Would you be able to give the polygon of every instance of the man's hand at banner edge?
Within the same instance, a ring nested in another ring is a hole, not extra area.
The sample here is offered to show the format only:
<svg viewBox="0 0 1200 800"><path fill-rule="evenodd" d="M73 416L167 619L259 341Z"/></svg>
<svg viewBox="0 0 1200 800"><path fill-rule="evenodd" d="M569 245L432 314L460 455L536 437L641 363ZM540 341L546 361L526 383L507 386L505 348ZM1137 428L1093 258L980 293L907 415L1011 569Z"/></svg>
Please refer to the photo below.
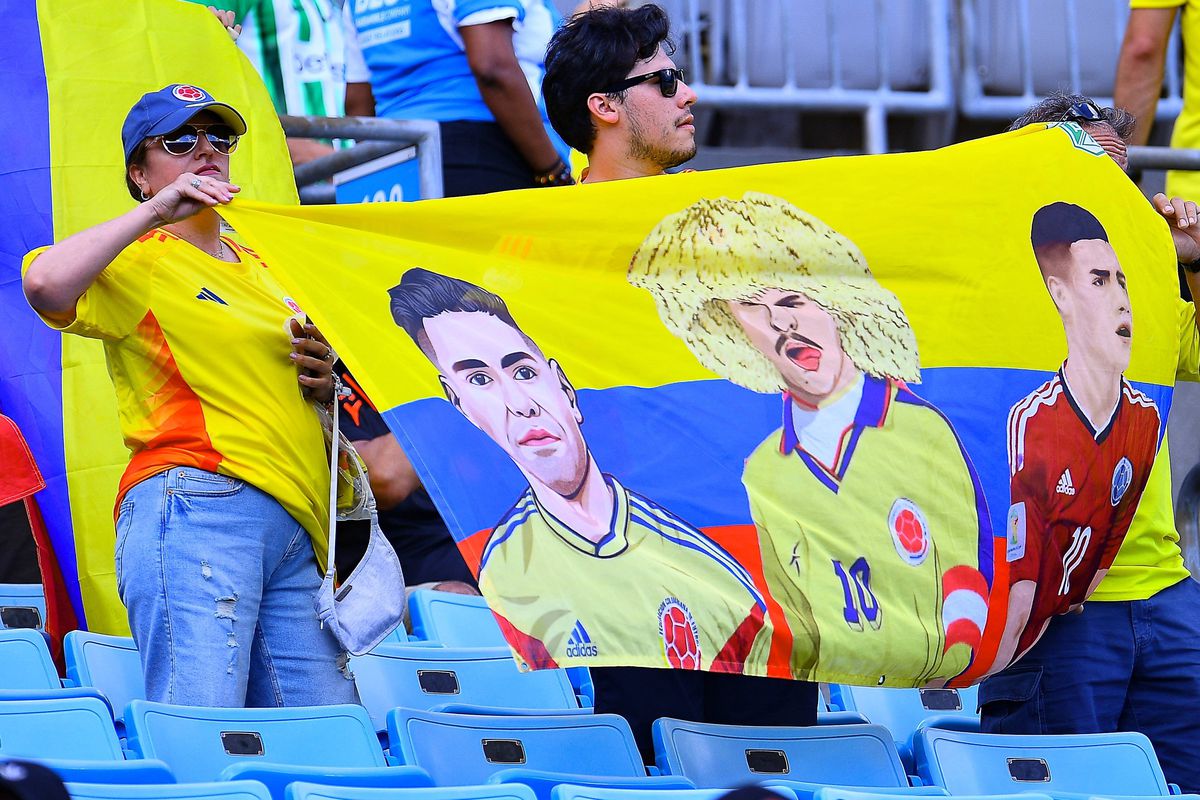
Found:
<svg viewBox="0 0 1200 800"><path fill-rule="evenodd" d="M1168 200L1165 194L1160 192L1154 195L1152 201L1153 207L1168 221L1177 255L1177 260L1184 265L1200 260L1200 213L1195 202L1177 197Z"/></svg>
<svg viewBox="0 0 1200 800"><path fill-rule="evenodd" d="M235 14L232 10L220 10L213 6L207 6L207 8L217 19L227 31L232 41L236 42L240 36L242 29L241 24L237 24Z"/></svg>

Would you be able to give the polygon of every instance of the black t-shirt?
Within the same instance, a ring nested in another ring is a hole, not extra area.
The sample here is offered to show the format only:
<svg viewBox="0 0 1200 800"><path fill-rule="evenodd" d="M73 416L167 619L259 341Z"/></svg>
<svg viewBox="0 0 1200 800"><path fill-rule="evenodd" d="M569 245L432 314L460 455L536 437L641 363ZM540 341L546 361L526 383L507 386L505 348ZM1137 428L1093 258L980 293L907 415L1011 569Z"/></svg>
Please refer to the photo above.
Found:
<svg viewBox="0 0 1200 800"><path fill-rule="evenodd" d="M403 568L406 584L413 586L425 583L456 580L476 587L476 581L427 491L421 486L394 508L379 511L380 527L394 548ZM339 362L335 367L351 394L341 400L339 425L342 431L351 441L367 440L392 434L383 419L346 368ZM344 560L356 561L365 545L365 538L353 534L343 537L339 526L339 571ZM352 556L347 550L356 544L360 552Z"/></svg>

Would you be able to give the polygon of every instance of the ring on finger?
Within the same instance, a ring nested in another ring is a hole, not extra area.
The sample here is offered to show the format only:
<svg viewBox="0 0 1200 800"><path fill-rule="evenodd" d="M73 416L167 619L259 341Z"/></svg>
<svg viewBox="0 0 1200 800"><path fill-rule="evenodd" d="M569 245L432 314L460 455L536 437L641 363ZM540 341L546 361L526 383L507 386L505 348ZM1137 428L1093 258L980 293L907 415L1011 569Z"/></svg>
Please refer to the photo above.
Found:
<svg viewBox="0 0 1200 800"><path fill-rule="evenodd" d="M201 184L201 180L198 178L193 178L190 182L191 187L195 189L200 188Z"/></svg>
<svg viewBox="0 0 1200 800"><path fill-rule="evenodd" d="M322 357L323 360L328 362L333 360L333 350L328 350Z"/></svg>

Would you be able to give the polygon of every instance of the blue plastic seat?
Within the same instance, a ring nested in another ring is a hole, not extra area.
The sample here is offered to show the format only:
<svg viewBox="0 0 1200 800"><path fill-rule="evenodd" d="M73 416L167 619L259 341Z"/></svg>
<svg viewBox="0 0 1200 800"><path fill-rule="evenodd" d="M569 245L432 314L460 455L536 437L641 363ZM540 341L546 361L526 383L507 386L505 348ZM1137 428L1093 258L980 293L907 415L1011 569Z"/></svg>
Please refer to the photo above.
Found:
<svg viewBox="0 0 1200 800"><path fill-rule="evenodd" d="M838 710L858 712L872 723L883 725L893 733L902 761L909 770L915 772L912 750L912 743L918 729L924 727L948 727L958 730L979 731L979 714L977 704L978 686L965 689L912 689L839 685L830 685L830 705Z"/></svg>
<svg viewBox="0 0 1200 800"><path fill-rule="evenodd" d="M253 781L237 781L182 784L127 785L74 783L66 784L72 800L270 800L270 796L263 785Z"/></svg>
<svg viewBox="0 0 1200 800"><path fill-rule="evenodd" d="M234 764L266 763L315 767L383 767L387 765L376 733L364 708L356 705L254 709L188 707L134 699L126 714L129 750L142 758L158 758L166 762L181 783L218 780L223 770Z"/></svg>
<svg viewBox="0 0 1200 800"><path fill-rule="evenodd" d="M45 637L38 631L30 629L0 629L0 690L36 690L61 688L62 684L51 657Z"/></svg>
<svg viewBox="0 0 1200 800"><path fill-rule="evenodd" d="M900 794L890 793L886 790L874 791L848 789L842 787L824 787L817 790L814 794L814 800L911 800L912 794L908 793ZM954 800L1053 800L1049 795L1030 792L1026 793L1003 795L956 796Z"/></svg>
<svg viewBox="0 0 1200 800"><path fill-rule="evenodd" d="M39 759L123 760L124 756L108 706L100 699L93 697L63 697L59 698L6 700L0 703L0 755Z"/></svg>
<svg viewBox="0 0 1200 800"><path fill-rule="evenodd" d="M1144 735L1130 732L1060 736L993 735L926 727L915 738L915 755L919 775L924 782L945 787L953 795L974 795L1008 793L1026 788L1056 795L1061 792L1103 795L1168 795L1169 788L1150 742Z"/></svg>
<svg viewBox="0 0 1200 800"><path fill-rule="evenodd" d="M425 768L439 786L483 784L505 769L519 768L523 771L598 777L646 778L646 771L627 722L620 716L612 714L556 716L504 716L454 714L396 708L387 714L390 752L405 763Z"/></svg>
<svg viewBox="0 0 1200 800"><path fill-rule="evenodd" d="M640 789L582 786L570 784L556 786L551 795L551 800L717 800L730 790L727 789ZM776 792L787 800L796 800L796 794L786 787L772 787L772 791Z"/></svg>
<svg viewBox="0 0 1200 800"><path fill-rule="evenodd" d="M77 630L67 633L64 644L67 678L76 685L95 688L108 698L119 723L123 722L124 710L130 701L145 698L144 679L139 655L132 638L106 635Z"/></svg>
<svg viewBox="0 0 1200 800"><path fill-rule="evenodd" d="M105 760L44 759L38 758L37 762L51 769L66 783L131 785L136 784L167 784L176 782L174 775L163 761L155 759L138 759L123 761Z"/></svg>
<svg viewBox="0 0 1200 800"><path fill-rule="evenodd" d="M860 787L908 787L909 783L890 732L881 726L856 724L798 727L740 726L690 722L662 717L653 723L653 734L657 766L665 774L686 776L700 788L717 788L769 781L792 781L804 784L841 785Z"/></svg>
<svg viewBox="0 0 1200 800"><path fill-rule="evenodd" d="M436 641L445 646L470 647L507 647L507 643L484 597L422 589L413 592L408 599L409 616L413 637L421 640Z"/></svg>
<svg viewBox="0 0 1200 800"><path fill-rule="evenodd" d="M519 785L489 785L415 789L356 788L328 786L299 782L289 786L286 795L286 800L535 800L533 793L528 787Z"/></svg>
<svg viewBox="0 0 1200 800"><path fill-rule="evenodd" d="M13 629L30 628L40 630L44 629L46 613L46 604L42 584L0 584L0 629Z"/></svg>
<svg viewBox="0 0 1200 800"><path fill-rule="evenodd" d="M382 788L388 790L431 787L435 785L428 773L418 767L406 766L366 767L322 767L255 762L228 765L221 773L221 780L253 780L265 786L273 800L285 800L288 787L296 783L333 787L339 787L338 791L350 788Z"/></svg>
<svg viewBox="0 0 1200 800"><path fill-rule="evenodd" d="M563 670L520 671L507 648L473 648L381 645L370 653L352 660L352 667L361 700L379 731L386 729L386 712L400 706L412 709L441 710L447 704L487 707L502 707L552 713L562 710L579 711L580 707L573 688Z"/></svg>

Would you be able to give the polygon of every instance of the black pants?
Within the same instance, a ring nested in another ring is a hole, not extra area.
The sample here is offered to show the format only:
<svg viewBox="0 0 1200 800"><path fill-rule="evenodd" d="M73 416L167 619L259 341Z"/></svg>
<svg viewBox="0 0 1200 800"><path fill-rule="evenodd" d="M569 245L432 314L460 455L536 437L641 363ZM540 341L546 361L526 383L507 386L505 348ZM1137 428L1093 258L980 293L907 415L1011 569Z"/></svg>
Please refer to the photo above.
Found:
<svg viewBox="0 0 1200 800"><path fill-rule="evenodd" d="M534 187L533 171L497 123L473 121L440 122L444 197L463 196Z"/></svg>
<svg viewBox="0 0 1200 800"><path fill-rule="evenodd" d="M629 722L646 765L654 764L654 751L651 727L654 720L660 717L724 724L804 726L816 724L818 684L803 681L684 670L624 667L607 667L590 669L595 691L595 712L620 714Z"/></svg>

